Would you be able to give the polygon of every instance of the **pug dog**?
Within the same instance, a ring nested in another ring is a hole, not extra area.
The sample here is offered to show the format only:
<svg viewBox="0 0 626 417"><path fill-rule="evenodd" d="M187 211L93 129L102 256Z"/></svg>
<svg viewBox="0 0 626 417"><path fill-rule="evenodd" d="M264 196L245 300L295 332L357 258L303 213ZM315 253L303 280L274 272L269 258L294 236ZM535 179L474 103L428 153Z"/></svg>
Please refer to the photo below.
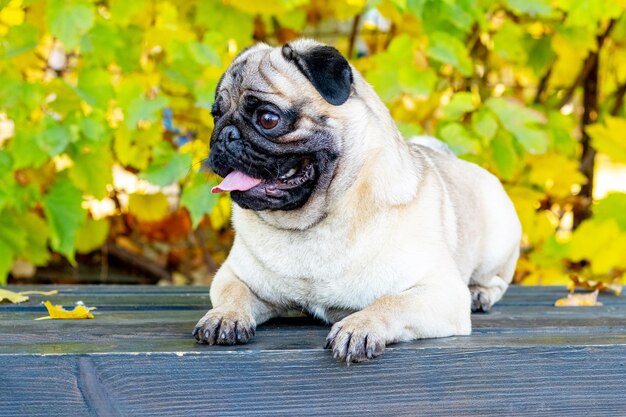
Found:
<svg viewBox="0 0 626 417"><path fill-rule="evenodd" d="M218 83L213 111L215 125L210 144L209 167L224 179L213 192L229 192L234 203L232 221L236 233L233 248L213 280L210 293L213 308L200 320L192 333L200 343L226 345L246 343L254 336L256 326L289 310L300 309L333 325L325 342L337 360L353 363L378 357L389 343L419 339L471 334L471 311L487 311L501 298L512 278L519 253L521 227L513 205L496 177L476 165L456 158L443 143L427 136L408 141L401 136L389 112L373 89L336 49L305 38L276 48L261 43L238 54Z"/></svg>

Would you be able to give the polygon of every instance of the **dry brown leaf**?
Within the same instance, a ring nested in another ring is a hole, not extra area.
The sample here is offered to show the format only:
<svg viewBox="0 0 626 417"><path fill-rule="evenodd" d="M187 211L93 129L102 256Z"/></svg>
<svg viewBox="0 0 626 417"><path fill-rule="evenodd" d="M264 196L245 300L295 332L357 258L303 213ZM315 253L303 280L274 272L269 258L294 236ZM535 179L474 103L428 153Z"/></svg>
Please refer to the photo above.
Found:
<svg viewBox="0 0 626 417"><path fill-rule="evenodd" d="M6 300L11 303L19 303L27 301L29 299L28 295L54 295L58 294L58 290L46 291L48 292L40 291L29 291L15 292L4 289L0 289L0 302Z"/></svg>
<svg viewBox="0 0 626 417"><path fill-rule="evenodd" d="M73 310L69 311L64 309L63 306L54 305L48 301L45 301L44 304L48 311L49 312L49 316L38 318L35 320L56 319L93 319L94 317L90 310L95 310L95 307L87 307L81 303L77 303L77 305Z"/></svg>
<svg viewBox="0 0 626 417"><path fill-rule="evenodd" d="M598 303L597 298L600 290L595 290L594 292L585 294L568 294L568 296L557 300L554 305L557 307L581 307L600 306L603 304L599 302Z"/></svg>
<svg viewBox="0 0 626 417"><path fill-rule="evenodd" d="M620 296L622 291L621 278L619 277L614 278L609 282L592 280L584 278L577 274L570 275L570 281L567 286L569 291L574 291L575 288L580 288L589 290L610 291L614 292L615 295Z"/></svg>

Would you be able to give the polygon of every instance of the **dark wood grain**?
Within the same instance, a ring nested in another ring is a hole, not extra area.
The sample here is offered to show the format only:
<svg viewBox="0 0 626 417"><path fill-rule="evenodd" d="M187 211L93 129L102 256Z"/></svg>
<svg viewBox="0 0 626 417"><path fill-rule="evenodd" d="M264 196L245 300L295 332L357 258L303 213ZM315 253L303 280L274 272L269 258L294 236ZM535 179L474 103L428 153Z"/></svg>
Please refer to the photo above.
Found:
<svg viewBox="0 0 626 417"><path fill-rule="evenodd" d="M473 315L474 331L471 336L417 341L390 345L382 357L369 363L351 366L335 363L321 345L330 327L308 317L283 317L260 326L251 344L226 348L197 345L189 333L209 305L207 287L132 287L60 286L57 296L31 296L31 301L18 305L0 304L0 417L29 416L83 416L326 415L372 415L495 416L512 415L583 416L626 416L626 402L622 394L626 386L626 299L603 294L603 307L556 309L551 304L567 292L561 287L513 287L491 313ZM79 300L97 307L95 320L65 321L33 321L46 313L40 302L45 299L68 306ZM10 287L15 291L35 288Z"/></svg>

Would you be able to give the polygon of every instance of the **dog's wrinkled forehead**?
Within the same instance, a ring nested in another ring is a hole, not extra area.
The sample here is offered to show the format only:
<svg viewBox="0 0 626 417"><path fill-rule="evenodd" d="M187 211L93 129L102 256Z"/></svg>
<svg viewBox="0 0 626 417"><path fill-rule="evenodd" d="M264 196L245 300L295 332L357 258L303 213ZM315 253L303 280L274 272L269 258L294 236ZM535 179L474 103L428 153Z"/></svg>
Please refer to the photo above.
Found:
<svg viewBox="0 0 626 417"><path fill-rule="evenodd" d="M282 95L287 99L299 97L303 94L318 94L332 105L341 105L349 98L352 82L352 73L349 64L336 49L310 40L299 40L280 47L273 48L265 44L258 44L244 50L236 57L220 80L216 92L216 97L226 89L231 97L238 96L246 90L256 91L262 93Z"/></svg>
<svg viewBox="0 0 626 417"><path fill-rule="evenodd" d="M226 89L232 93L236 93L241 90L268 84L265 78L258 72L262 71L265 72L274 65L271 61L272 48L264 44L259 44L252 47L248 47L241 52L235 58L221 78L216 91L218 94L222 89Z"/></svg>

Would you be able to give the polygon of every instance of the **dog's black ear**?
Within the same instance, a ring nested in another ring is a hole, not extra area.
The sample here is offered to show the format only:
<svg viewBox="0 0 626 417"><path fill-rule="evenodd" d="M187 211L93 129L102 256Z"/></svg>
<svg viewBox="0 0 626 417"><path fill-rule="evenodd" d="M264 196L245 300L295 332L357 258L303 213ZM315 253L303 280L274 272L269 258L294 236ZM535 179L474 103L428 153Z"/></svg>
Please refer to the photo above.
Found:
<svg viewBox="0 0 626 417"><path fill-rule="evenodd" d="M312 84L324 99L333 105L340 105L347 101L351 91L351 87L353 80L352 72L349 64L339 51L332 47L320 45L309 49L304 52L295 51L288 43L282 47L282 54L286 60L293 62Z"/></svg>

